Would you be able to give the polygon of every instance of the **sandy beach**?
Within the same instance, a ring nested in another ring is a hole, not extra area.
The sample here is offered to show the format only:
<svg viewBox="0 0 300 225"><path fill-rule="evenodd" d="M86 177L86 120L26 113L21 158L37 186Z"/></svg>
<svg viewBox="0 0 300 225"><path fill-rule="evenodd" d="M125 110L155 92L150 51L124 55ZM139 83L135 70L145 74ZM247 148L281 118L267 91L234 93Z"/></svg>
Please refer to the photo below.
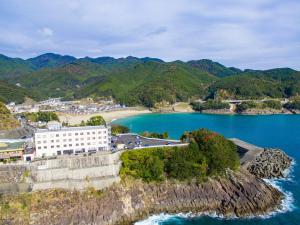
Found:
<svg viewBox="0 0 300 225"><path fill-rule="evenodd" d="M148 109L143 107L130 107L124 109L109 111L99 113L91 114L85 114L81 115L73 114L57 113L61 122L66 122L72 125L80 124L82 120L83 121L87 121L90 118L94 116L101 116L107 121L105 122L110 122L116 119L143 114L150 113L152 112Z"/></svg>

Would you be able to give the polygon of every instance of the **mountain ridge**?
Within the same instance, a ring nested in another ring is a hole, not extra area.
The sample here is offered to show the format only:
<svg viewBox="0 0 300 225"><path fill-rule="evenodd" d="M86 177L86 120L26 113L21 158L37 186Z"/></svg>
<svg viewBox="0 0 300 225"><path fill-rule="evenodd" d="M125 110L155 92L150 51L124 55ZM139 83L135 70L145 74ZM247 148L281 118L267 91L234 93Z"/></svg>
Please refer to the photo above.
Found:
<svg viewBox="0 0 300 225"><path fill-rule="evenodd" d="M115 58L107 56L94 58L89 57L79 58L51 53L47 53L42 55L24 60L19 58L11 58L0 54L0 80L12 85L10 90L25 93L24 89L29 92L25 94L38 93L32 97L38 96L43 99L50 97L62 97L66 99L75 99L85 97L112 97L118 102L128 105L141 105L152 107L157 103L164 101L171 103L178 101L189 101L193 99L218 97L219 98L253 98L274 97L279 98L296 96L300 94L300 72L289 68L278 68L266 70L255 70L249 69L243 70L233 67L227 67L217 62L208 59L192 60L185 62L179 60L171 62L166 62L158 58L129 56L125 58ZM13 101L20 102L25 98L21 95L18 99L5 96L5 102ZM16 86L18 82L23 88ZM2 92L0 98L4 98Z"/></svg>

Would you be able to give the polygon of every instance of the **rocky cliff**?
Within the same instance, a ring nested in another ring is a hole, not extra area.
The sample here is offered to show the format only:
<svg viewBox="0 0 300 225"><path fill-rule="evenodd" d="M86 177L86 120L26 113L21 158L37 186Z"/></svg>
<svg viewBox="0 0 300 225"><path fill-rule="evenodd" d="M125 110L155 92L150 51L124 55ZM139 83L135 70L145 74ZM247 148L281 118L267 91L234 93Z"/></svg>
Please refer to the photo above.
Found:
<svg viewBox="0 0 300 225"><path fill-rule="evenodd" d="M279 191L266 183L262 180L248 173L247 171L242 170L238 172L228 171L226 177L210 179L203 183L195 183L197 182L186 183L166 181L158 184L149 184L138 181L132 181L112 186L102 192L96 192L98 195L90 195L85 193L56 190L45 192L34 192L29 199L26 195L26 201L9 196L2 197L1 202L1 206L5 203L14 206L20 205L20 203L27 205L20 208L26 211L19 212L15 209L11 215L0 216L0 224L19 224L18 221L22 221L22 224L58 224L62 225L66 224L95 224L99 225L120 224L130 224L135 221L148 217L150 215L165 212L169 213L190 212L196 213L211 212L215 212L220 215L229 216L252 216L266 213L278 207L283 197Z"/></svg>
<svg viewBox="0 0 300 225"><path fill-rule="evenodd" d="M283 177L286 175L284 173L286 169L287 169L291 166L292 160L292 159L281 150L279 149L275 149L265 148L263 152L259 155L256 158L256 159L248 163L246 169L251 173L258 177L263 178L278 178Z"/></svg>

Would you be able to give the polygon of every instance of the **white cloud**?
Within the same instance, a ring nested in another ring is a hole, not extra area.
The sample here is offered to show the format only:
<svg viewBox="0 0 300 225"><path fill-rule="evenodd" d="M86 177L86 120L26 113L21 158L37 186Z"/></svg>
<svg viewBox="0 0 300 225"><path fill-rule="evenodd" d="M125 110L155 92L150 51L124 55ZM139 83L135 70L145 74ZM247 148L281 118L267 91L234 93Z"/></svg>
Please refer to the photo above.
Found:
<svg viewBox="0 0 300 225"><path fill-rule="evenodd" d="M47 27L44 27L40 29L39 28L38 32L45 37L49 37L53 36L54 33L53 30Z"/></svg>
<svg viewBox="0 0 300 225"><path fill-rule="evenodd" d="M286 66L300 69L299 53L300 49L300 2L296 0L254 0L250 1L246 0L154 0L150 1L144 0L137 1L133 0L54 0L50 1L44 0L37 1L29 0L24 4L19 0L2 0L0 11L0 53L7 54L14 56L28 57L46 52L54 52L79 56L96 56L105 55L119 57L128 55L158 57L169 61L178 59L183 60L210 58L230 66L235 66L243 68L266 68Z"/></svg>

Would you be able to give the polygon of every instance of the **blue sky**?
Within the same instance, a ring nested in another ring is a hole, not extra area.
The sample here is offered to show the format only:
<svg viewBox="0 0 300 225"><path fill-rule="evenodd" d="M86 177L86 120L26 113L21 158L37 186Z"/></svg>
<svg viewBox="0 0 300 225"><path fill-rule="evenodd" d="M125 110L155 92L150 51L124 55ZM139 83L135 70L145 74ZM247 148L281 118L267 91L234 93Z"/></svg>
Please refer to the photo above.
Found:
<svg viewBox="0 0 300 225"><path fill-rule="evenodd" d="M140 57L144 56L155 57L170 61L179 59L185 61L193 59L209 58L227 65L242 68L264 69L278 67L291 67L300 70L300 0L134 0L20 0L0 0L0 53L13 57L29 58L47 52L72 55L79 57L89 56L93 57L102 56L125 57L129 55Z"/></svg>

